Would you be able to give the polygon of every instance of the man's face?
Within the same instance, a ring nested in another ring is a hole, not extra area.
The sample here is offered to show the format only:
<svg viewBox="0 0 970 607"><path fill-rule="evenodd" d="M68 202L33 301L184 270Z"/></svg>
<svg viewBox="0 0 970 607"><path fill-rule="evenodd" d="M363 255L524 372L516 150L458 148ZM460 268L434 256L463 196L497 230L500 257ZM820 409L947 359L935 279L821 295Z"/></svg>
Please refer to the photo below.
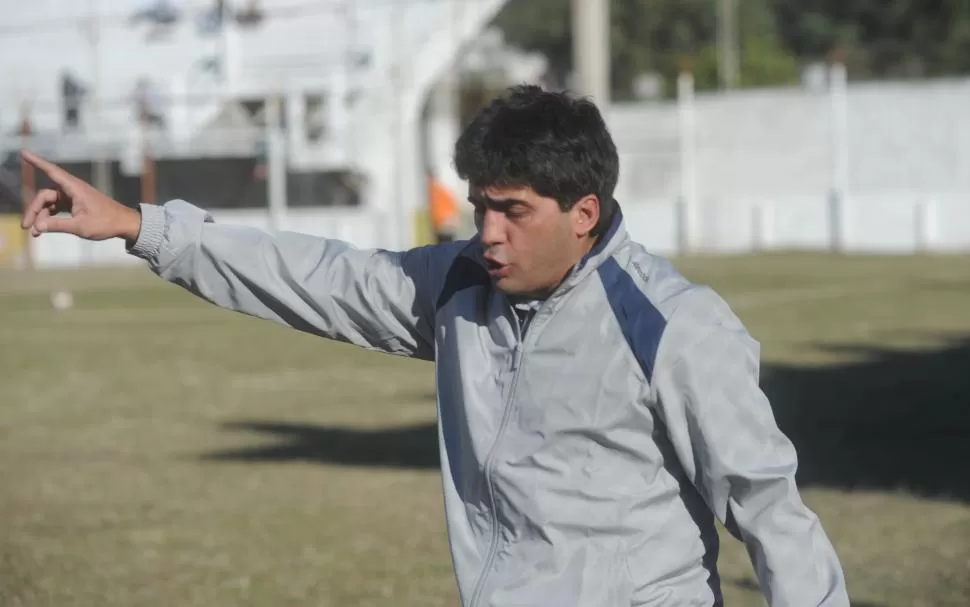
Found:
<svg viewBox="0 0 970 607"><path fill-rule="evenodd" d="M487 269L496 286L507 294L543 298L551 293L571 269L591 247L592 239L589 235L598 218L599 205L595 196L587 196L568 211L562 211L555 199L540 196L529 187L488 187L470 190L469 199L475 207L476 226L481 237Z"/></svg>

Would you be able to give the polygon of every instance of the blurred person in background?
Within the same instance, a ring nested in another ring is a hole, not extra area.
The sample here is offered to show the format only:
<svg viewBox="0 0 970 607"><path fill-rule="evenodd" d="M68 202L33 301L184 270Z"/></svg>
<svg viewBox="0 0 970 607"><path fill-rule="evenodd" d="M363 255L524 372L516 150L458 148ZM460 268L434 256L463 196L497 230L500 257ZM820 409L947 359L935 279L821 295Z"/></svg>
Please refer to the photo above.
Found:
<svg viewBox="0 0 970 607"><path fill-rule="evenodd" d="M768 401L759 386L760 347L721 297L708 288L691 284L668 262L628 237L619 205L613 197L619 170L616 147L597 108L589 101L532 87L515 87L480 111L461 135L455 147L455 168L468 185L478 233L473 238L402 251L362 250L338 240L216 223L208 212L182 200L130 209L28 151L24 157L45 172L59 188L41 191L24 211L22 225L34 235L59 231L91 239L123 238L130 253L147 261L152 272L219 306L364 348L436 362L440 454L449 542L462 604L473 607L520 605L540 606L721 605L716 519L745 544L769 606L849 607L842 565L816 515L802 502L795 480L797 457L793 445L777 426Z"/></svg>
<svg viewBox="0 0 970 607"><path fill-rule="evenodd" d="M61 95L64 114L63 129L65 132L76 131L80 125L81 108L84 98L87 94L87 89L68 71L66 70L61 73Z"/></svg>
<svg viewBox="0 0 970 607"><path fill-rule="evenodd" d="M455 197L443 182L435 176L433 172L428 171L427 176L428 182L430 215L435 241L440 244L454 241L459 228L460 216Z"/></svg>

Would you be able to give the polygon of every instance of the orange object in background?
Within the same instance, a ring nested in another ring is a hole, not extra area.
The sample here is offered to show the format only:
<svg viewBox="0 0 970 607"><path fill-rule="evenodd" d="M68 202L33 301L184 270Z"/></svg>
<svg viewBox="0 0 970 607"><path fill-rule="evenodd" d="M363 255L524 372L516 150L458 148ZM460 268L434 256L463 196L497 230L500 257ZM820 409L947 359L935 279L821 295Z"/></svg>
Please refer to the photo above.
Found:
<svg viewBox="0 0 970 607"><path fill-rule="evenodd" d="M459 223L459 213L455 197L442 182L433 177L429 177L430 209L430 214L433 232L438 241L453 239Z"/></svg>

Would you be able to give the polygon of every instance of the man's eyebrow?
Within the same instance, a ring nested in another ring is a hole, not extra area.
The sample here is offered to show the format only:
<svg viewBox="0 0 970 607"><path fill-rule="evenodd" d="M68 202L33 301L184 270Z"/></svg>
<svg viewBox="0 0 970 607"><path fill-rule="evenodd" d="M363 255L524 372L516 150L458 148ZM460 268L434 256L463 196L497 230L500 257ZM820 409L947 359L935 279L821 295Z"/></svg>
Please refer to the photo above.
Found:
<svg viewBox="0 0 970 607"><path fill-rule="evenodd" d="M515 198L510 198L496 199L482 195L472 195L468 197L468 201L476 205L481 205L494 208L500 208L504 209L514 206L529 206L527 201Z"/></svg>

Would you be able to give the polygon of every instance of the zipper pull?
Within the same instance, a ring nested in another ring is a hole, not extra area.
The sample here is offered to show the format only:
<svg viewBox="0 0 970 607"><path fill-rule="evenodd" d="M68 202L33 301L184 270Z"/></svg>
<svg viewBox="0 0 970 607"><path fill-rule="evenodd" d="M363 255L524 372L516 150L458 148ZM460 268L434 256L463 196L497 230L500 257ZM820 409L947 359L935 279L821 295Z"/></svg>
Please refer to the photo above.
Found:
<svg viewBox="0 0 970 607"><path fill-rule="evenodd" d="M512 366L511 370L514 372L517 371L521 363L522 355L522 347L521 343L517 343L513 350L512 362Z"/></svg>

